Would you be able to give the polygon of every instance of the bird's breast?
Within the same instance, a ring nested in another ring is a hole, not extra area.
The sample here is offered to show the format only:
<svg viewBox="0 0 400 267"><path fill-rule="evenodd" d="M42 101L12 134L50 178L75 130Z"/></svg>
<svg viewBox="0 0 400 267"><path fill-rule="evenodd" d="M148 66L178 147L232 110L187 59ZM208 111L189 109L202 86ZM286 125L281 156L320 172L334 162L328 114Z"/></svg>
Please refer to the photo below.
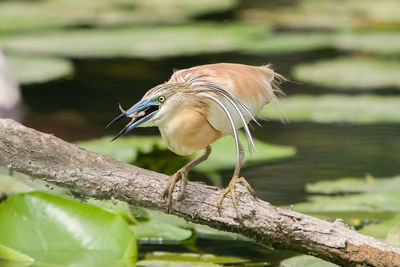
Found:
<svg viewBox="0 0 400 267"><path fill-rule="evenodd" d="M203 149L218 139L222 136L221 132L214 129L208 121L207 118L197 111L189 108L185 108L178 111L162 124L159 127L161 134L169 149L175 153L181 155L190 155L201 149Z"/></svg>

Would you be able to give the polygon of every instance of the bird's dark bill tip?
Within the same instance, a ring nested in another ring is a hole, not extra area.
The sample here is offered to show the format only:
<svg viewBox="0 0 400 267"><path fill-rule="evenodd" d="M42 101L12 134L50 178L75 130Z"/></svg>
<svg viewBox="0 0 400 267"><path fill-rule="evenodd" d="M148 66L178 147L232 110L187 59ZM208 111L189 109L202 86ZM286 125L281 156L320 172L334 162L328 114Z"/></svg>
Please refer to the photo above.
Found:
<svg viewBox="0 0 400 267"><path fill-rule="evenodd" d="M113 141L122 135L127 132L127 127L123 128L112 140L109 141L112 142Z"/></svg>
<svg viewBox="0 0 400 267"><path fill-rule="evenodd" d="M113 124L123 118L127 117L126 113L123 113L121 114L115 118L108 124L107 124L105 128L108 128Z"/></svg>

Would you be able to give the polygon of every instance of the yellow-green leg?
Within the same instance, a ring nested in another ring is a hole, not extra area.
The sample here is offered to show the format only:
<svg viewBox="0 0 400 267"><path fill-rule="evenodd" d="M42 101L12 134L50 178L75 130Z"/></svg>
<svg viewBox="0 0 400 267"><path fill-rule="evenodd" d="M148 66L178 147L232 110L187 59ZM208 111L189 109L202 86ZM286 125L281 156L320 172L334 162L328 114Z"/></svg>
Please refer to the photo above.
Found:
<svg viewBox="0 0 400 267"><path fill-rule="evenodd" d="M220 213L222 207L222 203L224 198L229 192L231 193L232 201L236 211L238 217L241 221L243 218L239 210L236 198L235 185L239 183L242 183L248 190L253 196L255 196L255 192L249 184L245 179L244 177L239 177L240 170L242 165L242 163L244 156L244 150L241 144L239 142L239 156L237 160L233 176L228 186L224 189L221 192L217 202L218 212Z"/></svg>
<svg viewBox="0 0 400 267"><path fill-rule="evenodd" d="M187 179L189 171L202 162L206 160L209 156L211 152L211 147L212 146L208 145L203 154L197 158L193 160L184 166L174 174L175 175L170 176L166 189L164 190L164 194L167 198L167 205L169 206L171 202L172 198L172 194L177 182L180 180L181 181L180 188L180 193L178 199L182 200L184 196L184 192L187 184L188 179Z"/></svg>

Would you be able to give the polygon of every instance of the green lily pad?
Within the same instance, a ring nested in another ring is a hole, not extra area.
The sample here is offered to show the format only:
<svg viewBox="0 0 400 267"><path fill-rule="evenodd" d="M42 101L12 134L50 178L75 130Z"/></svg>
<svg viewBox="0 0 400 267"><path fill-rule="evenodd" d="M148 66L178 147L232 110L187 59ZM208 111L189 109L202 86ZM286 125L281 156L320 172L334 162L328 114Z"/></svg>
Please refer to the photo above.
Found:
<svg viewBox="0 0 400 267"><path fill-rule="evenodd" d="M157 267L161 266L168 267L218 267L222 265L204 262L187 262L177 261L157 260L143 260L136 263L136 267Z"/></svg>
<svg viewBox="0 0 400 267"><path fill-rule="evenodd" d="M257 41L258 42L253 42L243 47L243 52L247 53L268 54L282 54L287 53L306 52L320 49L325 48L331 48L333 39L335 35L328 33L317 32L313 33L278 33L270 35L261 35Z"/></svg>
<svg viewBox="0 0 400 267"><path fill-rule="evenodd" d="M341 57L333 60L323 60L308 64L301 64L295 67L293 72L295 79L327 87L332 87L340 89L356 89L360 90L371 89L381 89L391 87L400 87L400 61L387 60L368 57Z"/></svg>
<svg viewBox="0 0 400 267"><path fill-rule="evenodd" d="M393 246L400 247L400 222L392 228L388 234L386 238L386 242L391 245Z"/></svg>
<svg viewBox="0 0 400 267"><path fill-rule="evenodd" d="M212 152L207 161L203 162L194 169L198 171L207 172L234 168L236 161L236 152L234 139L230 136L226 136L212 144ZM252 156L248 155L243 159L243 166L263 162L277 160L294 156L296 154L296 150L293 146L272 145L256 139L254 139L254 143L257 149ZM242 144L246 145L247 142L244 134L240 131L239 136Z"/></svg>
<svg viewBox="0 0 400 267"><path fill-rule="evenodd" d="M113 142L109 142L112 138L111 136L107 136L102 138L86 141L75 143L79 146L88 150L96 152L116 159L122 161L130 163L136 162L137 158L138 152L147 153L152 152L156 147L160 149L166 150L167 148L160 136L136 136L122 137L117 140Z"/></svg>
<svg viewBox="0 0 400 267"><path fill-rule="evenodd" d="M35 262L33 261L35 260L30 257L17 251L7 247L0 244L0 264L2 260L3 259L7 259L20 262Z"/></svg>
<svg viewBox="0 0 400 267"><path fill-rule="evenodd" d="M342 33L336 36L334 43L334 47L340 50L358 51L388 56L400 54L400 36L397 31L369 31L365 32L350 32Z"/></svg>
<svg viewBox="0 0 400 267"><path fill-rule="evenodd" d="M99 26L106 26L139 23L157 23L155 22L172 23L186 21L195 16L232 9L239 2L236 0L225 0L215 1L209 0L201 1L189 0L185 1L173 0L136 0L130 1L118 0L114 1L98 0L87 0L83 3L82 1L74 0L65 1L61 0L43 0L34 2L17 0L15 1L0 1L0 32L8 32L25 31L59 27L84 25Z"/></svg>
<svg viewBox="0 0 400 267"><path fill-rule="evenodd" d="M400 24L400 19L397 12L400 8L400 3L395 0L384 0L380 1L368 0L361 1L357 0L344 0L340 1L330 0L321 1L317 0L299 0L290 5L286 4L282 5L268 5L264 8L261 7L244 9L240 14L241 20L256 22L269 22L280 27L299 28L315 28L319 29L324 28L366 28L391 26Z"/></svg>
<svg viewBox="0 0 400 267"><path fill-rule="evenodd" d="M218 263L222 264L223 263L241 263L249 261L243 258L235 257L227 257L217 256L210 254L185 253L158 252L154 252L152 253L146 254L145 259L148 260L162 260L175 261L188 262L186 261L193 262L201 262Z"/></svg>
<svg viewBox="0 0 400 267"><path fill-rule="evenodd" d="M400 224L400 217L398 214L397 216L391 219L382 221L382 222L367 225L360 229L360 233L366 235L371 236L380 240L385 241L390 231L395 227Z"/></svg>
<svg viewBox="0 0 400 267"><path fill-rule="evenodd" d="M330 181L322 181L306 185L306 191L309 193L327 194L344 193L363 193L380 192L395 191L400 189L400 176L397 176L389 178L381 178L377 179L369 175L364 178L355 178L351 177Z"/></svg>
<svg viewBox="0 0 400 267"><path fill-rule="evenodd" d="M39 83L59 79L66 76L73 74L73 68L72 63L67 60L61 58L49 57L27 56L18 56L12 55L7 57L14 75L19 82L23 84L35 83Z"/></svg>
<svg viewBox="0 0 400 267"><path fill-rule="evenodd" d="M117 262L132 262L136 259L137 251L135 239L125 220L121 217L97 207L79 203L40 192L31 192L24 194L15 194L0 204L0 243L3 247L17 251L34 259L36 263L57 264L67 264L109 266Z"/></svg>
<svg viewBox="0 0 400 267"><path fill-rule="evenodd" d="M152 240L163 241L175 241L180 242L190 238L192 236L192 232L189 230L174 226L170 224L163 223L152 221L147 222L142 222L136 225L131 225L130 227L134 234L137 239L144 241Z"/></svg>
<svg viewBox="0 0 400 267"><path fill-rule="evenodd" d="M298 267L302 266L313 267L331 267L338 266L338 265L331 263L315 257L307 255L300 255L302 256L298 256L283 260L280 265L280 266L285 267Z"/></svg>
<svg viewBox="0 0 400 267"><path fill-rule="evenodd" d="M149 153L156 149L167 150L167 148L160 136L132 136L128 137L122 137L110 144L111 137L106 137L90 141L78 142L77 145L89 150L109 156L126 162L133 163L137 160L137 156L139 152L144 154ZM212 145L213 150L208 160L197 166L194 170L205 172L214 172L218 170L234 168L236 161L236 156L234 141L232 137L228 136L219 140ZM273 145L254 139L257 150L253 156L247 156L244 160L244 164L250 164L280 159L290 157L296 155L296 148L289 146ZM169 154L167 155L171 165L175 161L179 160L183 158L187 161L196 157L202 153L202 150L190 157L181 157L177 155L175 159ZM243 144L246 144L244 133L240 133L240 138ZM183 164L182 162L179 166Z"/></svg>
<svg viewBox="0 0 400 267"><path fill-rule="evenodd" d="M130 27L106 29L79 29L59 31L43 32L35 34L19 35L0 38L1 43L5 51L9 51L50 55L85 58L137 57L142 58L156 58L169 56L186 55L214 52L225 52L238 50L246 44L253 43L261 35L270 34L271 30L269 26L263 25L252 25L233 23L226 24L218 23L196 23L198 24L150 26Z"/></svg>
<svg viewBox="0 0 400 267"><path fill-rule="evenodd" d="M333 197L313 197L311 202L307 202L299 203L294 205L294 210L300 212L306 213L331 212L389 212L400 213L400 191L395 191L393 192L384 192L365 194L353 195L342 197L335 196Z"/></svg>
<svg viewBox="0 0 400 267"><path fill-rule="evenodd" d="M324 123L344 122L364 124L379 123L396 123L400 122L400 96L388 96L366 95L359 96L355 95L350 96L329 94L319 96L305 95L295 95L281 98L282 109L286 114L290 121L310 121ZM263 118L279 120L282 114L272 105L266 105L264 109L260 112L259 116Z"/></svg>

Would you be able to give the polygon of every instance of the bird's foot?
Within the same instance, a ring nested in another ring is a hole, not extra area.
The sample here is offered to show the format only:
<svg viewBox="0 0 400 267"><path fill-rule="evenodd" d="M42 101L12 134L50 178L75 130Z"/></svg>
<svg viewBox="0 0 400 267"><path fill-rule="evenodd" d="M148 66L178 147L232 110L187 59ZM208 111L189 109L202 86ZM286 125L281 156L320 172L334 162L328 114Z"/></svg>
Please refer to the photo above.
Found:
<svg viewBox="0 0 400 267"><path fill-rule="evenodd" d="M170 206L172 198L172 194L177 182L180 180L181 181L180 188L180 192L178 198L180 200L182 200L184 196L184 193L188 179L187 178L188 173L185 169L181 169L174 174L175 175L170 176L167 186L164 191L164 197L167 197L167 205Z"/></svg>
<svg viewBox="0 0 400 267"><path fill-rule="evenodd" d="M251 195L255 197L255 192L249 184L245 179L244 177L237 178L233 177L235 178L232 178L229 184L226 188L222 190L218 199L217 205L219 214L221 212L222 204L222 202L225 196L230 192L232 196L232 201L236 211L239 220L242 220L243 218L239 210L236 198L235 185L239 183L241 183L247 188Z"/></svg>

